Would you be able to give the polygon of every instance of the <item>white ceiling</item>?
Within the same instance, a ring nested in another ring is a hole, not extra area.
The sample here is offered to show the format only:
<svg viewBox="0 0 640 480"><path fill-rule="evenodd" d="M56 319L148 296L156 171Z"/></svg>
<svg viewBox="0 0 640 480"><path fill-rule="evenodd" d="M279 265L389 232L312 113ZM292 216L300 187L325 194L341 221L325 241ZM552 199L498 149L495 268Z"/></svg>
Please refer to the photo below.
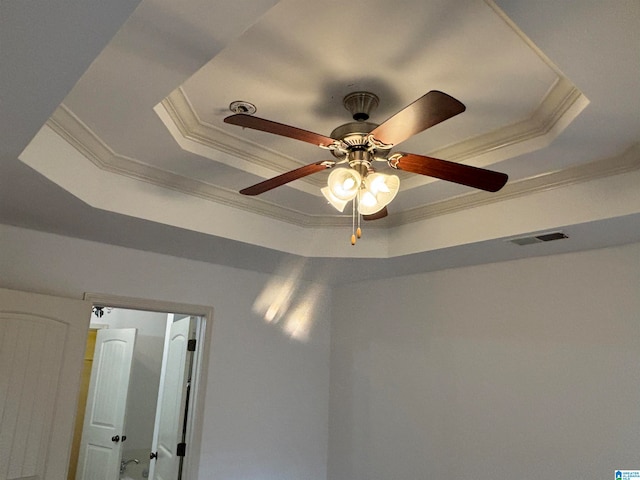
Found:
<svg viewBox="0 0 640 480"><path fill-rule="evenodd" d="M245 268L272 271L289 256L306 259L312 273L327 269L344 281L376 275L392 275L640 241L640 54L640 4L636 1L532 2L528 1L432 0L321 2L306 0L218 1L214 6L204 1L143 0L134 12L132 2L5 2L1 4L2 59L1 109L0 222ZM509 173L510 183L496 195L415 175L401 174L401 191L389 208L389 218L365 224L363 237L354 248L349 245L351 219L332 210L318 193L328 173L320 173L251 199L236 193L239 189L301 165L328 158L329 153L311 145L222 123L232 100L254 102L258 116L327 135L350 117L341 102L344 95L357 90L370 90L381 99L370 120L379 123L430 90L443 90L465 103L467 111L408 140L394 150L425 154ZM504 240L550 230L564 230L569 240L520 248Z"/></svg>

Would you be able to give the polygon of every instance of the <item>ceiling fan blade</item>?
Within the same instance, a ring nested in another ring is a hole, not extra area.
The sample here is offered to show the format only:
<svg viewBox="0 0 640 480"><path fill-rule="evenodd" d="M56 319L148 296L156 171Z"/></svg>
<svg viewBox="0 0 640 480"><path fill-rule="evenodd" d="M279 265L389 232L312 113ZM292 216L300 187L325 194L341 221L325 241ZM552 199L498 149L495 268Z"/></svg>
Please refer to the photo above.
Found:
<svg viewBox="0 0 640 480"><path fill-rule="evenodd" d="M239 192L244 195L252 196L261 194L272 189L283 185L295 180L332 167L336 163L333 161L320 161L287 172L244 189Z"/></svg>
<svg viewBox="0 0 640 480"><path fill-rule="evenodd" d="M261 131L278 135L294 139L313 144L317 146L328 146L333 144L335 140L329 137L295 127L283 124L246 114L234 114L224 119L224 122L230 124Z"/></svg>
<svg viewBox="0 0 640 480"><path fill-rule="evenodd" d="M433 90L429 92L388 119L372 131L371 135L377 140L388 145L397 145L410 137L427 129L466 110L466 106L456 99L442 92Z"/></svg>
<svg viewBox="0 0 640 480"><path fill-rule="evenodd" d="M390 161L390 165L401 170L437 178L491 192L495 192L499 190L506 184L508 177L506 174L476 167L420 155L402 153L400 159Z"/></svg>
<svg viewBox="0 0 640 480"><path fill-rule="evenodd" d="M388 216L388 211L386 205L384 208L377 212L373 214L368 215L364 215L362 216L363 220L368 221L377 220L385 217Z"/></svg>

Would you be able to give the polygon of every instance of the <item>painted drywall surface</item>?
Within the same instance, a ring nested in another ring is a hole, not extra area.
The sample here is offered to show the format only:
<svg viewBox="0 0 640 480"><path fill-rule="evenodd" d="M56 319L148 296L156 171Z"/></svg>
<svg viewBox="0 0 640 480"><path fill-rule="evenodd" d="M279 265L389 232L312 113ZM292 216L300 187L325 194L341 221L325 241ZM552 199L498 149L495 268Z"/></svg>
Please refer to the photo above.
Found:
<svg viewBox="0 0 640 480"><path fill-rule="evenodd" d="M282 480L326 479L327 457L329 374L329 316L330 292L321 292L313 309L310 300L305 305L314 320L307 341L294 340L279 327L287 322L285 317L277 325L265 323L253 309L254 301L268 285L273 287L279 279L266 275L75 239L0 225L0 287L81 298L84 291L214 306L215 311L208 372L199 478ZM301 305L296 302L312 289L306 284L301 284L291 300L292 311ZM281 285L287 284L283 276Z"/></svg>
<svg viewBox="0 0 640 480"><path fill-rule="evenodd" d="M600 480L611 477L616 468L640 468L640 264L640 243L627 246L478 266L358 284L333 296L329 454L329 480L411 480L427 478L471 478L481 480L503 478Z"/></svg>
<svg viewBox="0 0 640 480"><path fill-rule="evenodd" d="M105 309L102 317L98 318L94 313L91 317L91 325L108 325L108 328L136 328L137 332L132 364L129 394L127 405L126 432L127 440L124 446L123 459L129 459L137 456L130 451L146 449L147 453L143 458L148 458L152 444L157 398L158 394L167 317L167 313L138 311L123 309Z"/></svg>
<svg viewBox="0 0 640 480"><path fill-rule="evenodd" d="M359 284L333 295L331 410L329 479L467 477L480 480L519 473L521 478L608 478L612 468L640 464L638 456L640 362L638 356L640 297L640 244L621 247L480 266ZM262 275L25 230L0 226L0 284L5 287L76 297L84 290L216 306L200 478L324 478L327 412L319 405L327 401L327 312L328 298L306 345L283 337L280 331L257 321L250 302L270 279Z"/></svg>

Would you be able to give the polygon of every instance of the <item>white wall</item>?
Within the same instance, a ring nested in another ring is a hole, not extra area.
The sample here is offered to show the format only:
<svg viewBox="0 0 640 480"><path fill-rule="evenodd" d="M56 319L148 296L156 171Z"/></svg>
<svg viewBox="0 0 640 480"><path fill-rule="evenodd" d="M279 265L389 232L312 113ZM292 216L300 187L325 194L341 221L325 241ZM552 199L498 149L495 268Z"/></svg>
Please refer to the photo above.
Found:
<svg viewBox="0 0 640 480"><path fill-rule="evenodd" d="M85 291L214 306L215 312L207 386L200 474L200 479L326 480L329 376L329 293L316 304L314 325L306 342L293 340L275 325L264 323L252 309L254 300L272 278L256 273L0 225L0 287L79 298Z"/></svg>
<svg viewBox="0 0 640 480"><path fill-rule="evenodd" d="M486 265L358 284L347 291L334 292L333 302L329 455L328 479L333 480L404 480L450 478L493 480L500 478L600 480L613 477L614 468L640 468L640 243L621 247Z"/></svg>
<svg viewBox="0 0 640 480"><path fill-rule="evenodd" d="M640 244L571 254L492 264L352 285L324 297L307 344L287 338L279 328L263 323L252 310L253 301L273 278L249 272L9 227L0 225L0 286L79 298L86 291L213 305L215 310L200 479L413 480L420 478L527 479L567 478L585 480L610 478L615 468L640 468ZM330 332L332 341L330 399L328 369Z"/></svg>

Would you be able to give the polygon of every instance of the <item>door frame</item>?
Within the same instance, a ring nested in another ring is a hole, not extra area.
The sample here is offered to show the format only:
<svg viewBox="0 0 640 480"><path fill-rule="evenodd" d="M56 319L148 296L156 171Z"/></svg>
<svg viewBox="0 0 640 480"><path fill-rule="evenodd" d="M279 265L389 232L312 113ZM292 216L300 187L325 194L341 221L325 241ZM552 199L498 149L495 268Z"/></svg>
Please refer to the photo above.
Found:
<svg viewBox="0 0 640 480"><path fill-rule="evenodd" d="M196 332L199 345L195 353L192 375L193 383L190 397L189 416L187 426L188 430L186 455L184 461L184 471L186 480L194 480L198 478L202 437L202 431L205 406L204 401L209 360L209 349L213 327L213 320L214 310L212 306L198 305L156 300L88 292L84 294L84 300L91 302L92 306L105 306L135 310L182 314L201 317Z"/></svg>

